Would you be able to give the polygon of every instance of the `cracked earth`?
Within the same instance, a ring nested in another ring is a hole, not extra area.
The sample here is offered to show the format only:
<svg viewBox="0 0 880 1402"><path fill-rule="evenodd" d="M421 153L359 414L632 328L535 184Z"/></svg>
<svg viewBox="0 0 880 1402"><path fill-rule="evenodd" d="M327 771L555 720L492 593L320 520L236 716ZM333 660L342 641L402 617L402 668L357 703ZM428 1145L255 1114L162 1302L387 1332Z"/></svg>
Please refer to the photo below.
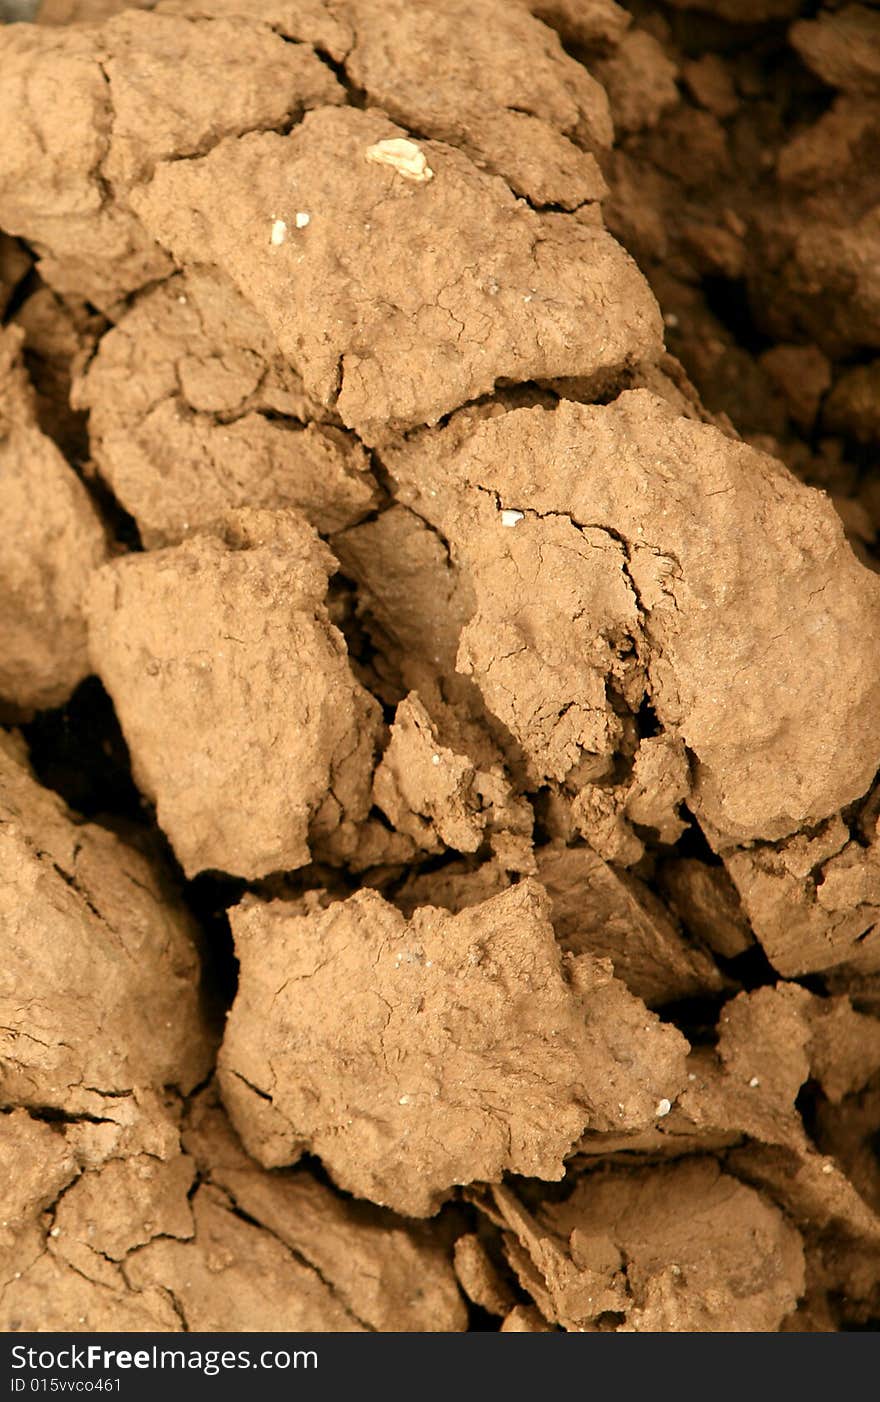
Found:
<svg viewBox="0 0 880 1402"><path fill-rule="evenodd" d="M875 4L758 0L523 0L46 0L0 27L0 935L0 1326L9 1331L830 1331L877 1328L880 1317L880 580L878 174L880 16Z"/></svg>

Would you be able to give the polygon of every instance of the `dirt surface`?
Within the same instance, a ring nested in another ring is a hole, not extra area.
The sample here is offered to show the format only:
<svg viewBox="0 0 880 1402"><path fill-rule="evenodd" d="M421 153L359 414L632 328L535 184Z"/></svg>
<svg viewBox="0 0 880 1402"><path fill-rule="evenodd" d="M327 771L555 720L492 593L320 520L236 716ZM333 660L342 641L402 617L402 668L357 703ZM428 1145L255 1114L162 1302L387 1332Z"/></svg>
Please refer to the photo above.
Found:
<svg viewBox="0 0 880 1402"><path fill-rule="evenodd" d="M332 624L322 601L334 558L297 513L249 508L227 516L222 535L198 534L181 546L119 558L94 574L85 604L91 656L115 704L129 744L134 772L143 792L155 802L157 818L188 876L212 868L252 879L310 862L309 840L367 817L379 707L351 675L343 636Z"/></svg>
<svg viewBox="0 0 880 1402"><path fill-rule="evenodd" d="M880 467L880 10L875 3L721 0L48 0L0 7L0 781L0 1326L6 1330L824 1332L880 1328Z"/></svg>
<svg viewBox="0 0 880 1402"><path fill-rule="evenodd" d="M560 1179L570 1147L588 1125L637 1129L648 1125L683 1085L686 1042L674 1028L665 1028L611 973L611 964L585 956L568 960L557 945L543 890L530 882L525 882L455 915L423 906L408 920L377 893L365 891L315 914L291 915L283 903L245 904L232 917L242 976L219 1063L221 1089L246 1146L268 1167L293 1161L305 1149L316 1150L337 1182L350 1191L415 1215L431 1213L452 1184L499 1180L505 1169L542 1179Z"/></svg>

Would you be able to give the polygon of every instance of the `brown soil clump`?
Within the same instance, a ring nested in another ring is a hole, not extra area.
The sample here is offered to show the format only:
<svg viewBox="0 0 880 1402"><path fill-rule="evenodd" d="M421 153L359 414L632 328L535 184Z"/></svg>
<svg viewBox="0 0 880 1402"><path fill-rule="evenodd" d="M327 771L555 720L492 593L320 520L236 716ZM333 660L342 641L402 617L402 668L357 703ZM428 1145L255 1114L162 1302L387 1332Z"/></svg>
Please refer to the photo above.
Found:
<svg viewBox="0 0 880 1402"><path fill-rule="evenodd" d="M874 1330L880 1321L880 551L880 183L880 10L855 0L129 0L47 0L0 9L0 576L0 1323L8 1331L772 1332Z"/></svg>

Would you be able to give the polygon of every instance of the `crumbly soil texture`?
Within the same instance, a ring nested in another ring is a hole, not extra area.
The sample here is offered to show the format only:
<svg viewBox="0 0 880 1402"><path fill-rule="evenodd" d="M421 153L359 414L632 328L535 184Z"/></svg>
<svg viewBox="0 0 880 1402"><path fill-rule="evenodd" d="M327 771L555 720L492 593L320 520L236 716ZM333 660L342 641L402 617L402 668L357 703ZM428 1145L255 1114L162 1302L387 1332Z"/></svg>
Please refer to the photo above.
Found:
<svg viewBox="0 0 880 1402"><path fill-rule="evenodd" d="M68 1331L826 1332L880 1329L880 4L874 0L48 0L0 6L0 1094L0 1329Z"/></svg>

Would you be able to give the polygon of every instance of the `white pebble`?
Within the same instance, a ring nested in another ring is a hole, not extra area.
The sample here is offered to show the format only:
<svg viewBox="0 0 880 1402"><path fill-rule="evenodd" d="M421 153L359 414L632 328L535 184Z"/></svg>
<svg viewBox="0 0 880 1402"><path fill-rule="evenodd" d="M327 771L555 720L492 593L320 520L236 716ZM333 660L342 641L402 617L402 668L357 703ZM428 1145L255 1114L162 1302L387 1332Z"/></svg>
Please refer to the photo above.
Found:
<svg viewBox="0 0 880 1402"><path fill-rule="evenodd" d="M366 159L372 163L389 166L404 178L417 183L425 183L433 178L433 172L427 164L426 157L417 144L405 138L392 138L382 140L366 149Z"/></svg>
<svg viewBox="0 0 880 1402"><path fill-rule="evenodd" d="M830 1161L822 1165L822 1173L827 1175L832 1173L834 1170L834 1166Z"/></svg>
<svg viewBox="0 0 880 1402"><path fill-rule="evenodd" d="M512 509L503 509L501 512L501 523L503 527L513 528L524 518L524 513L520 511Z"/></svg>
<svg viewBox="0 0 880 1402"><path fill-rule="evenodd" d="M664 1117L670 1113L672 1106L670 1100L667 1098L662 1098L657 1104L655 1113L658 1118Z"/></svg>
<svg viewBox="0 0 880 1402"><path fill-rule="evenodd" d="M760 1085L760 1081L757 1076L753 1076L748 1083L751 1088L756 1088Z"/></svg>
<svg viewBox="0 0 880 1402"><path fill-rule="evenodd" d="M432 755L432 759L431 761L434 766L439 766L440 762L440 755L436 753Z"/></svg>
<svg viewBox="0 0 880 1402"><path fill-rule="evenodd" d="M404 1095L399 1098L399 1104L403 1106L410 1104L410 1095Z"/></svg>
<svg viewBox="0 0 880 1402"><path fill-rule="evenodd" d="M309 213L302 211L298 211L295 216L295 225L297 229L303 229L309 225L311 217Z"/></svg>
<svg viewBox="0 0 880 1402"><path fill-rule="evenodd" d="M277 219L273 222L271 230L270 241L273 246L279 246L284 243L287 232L287 225L285 221L281 219Z"/></svg>

